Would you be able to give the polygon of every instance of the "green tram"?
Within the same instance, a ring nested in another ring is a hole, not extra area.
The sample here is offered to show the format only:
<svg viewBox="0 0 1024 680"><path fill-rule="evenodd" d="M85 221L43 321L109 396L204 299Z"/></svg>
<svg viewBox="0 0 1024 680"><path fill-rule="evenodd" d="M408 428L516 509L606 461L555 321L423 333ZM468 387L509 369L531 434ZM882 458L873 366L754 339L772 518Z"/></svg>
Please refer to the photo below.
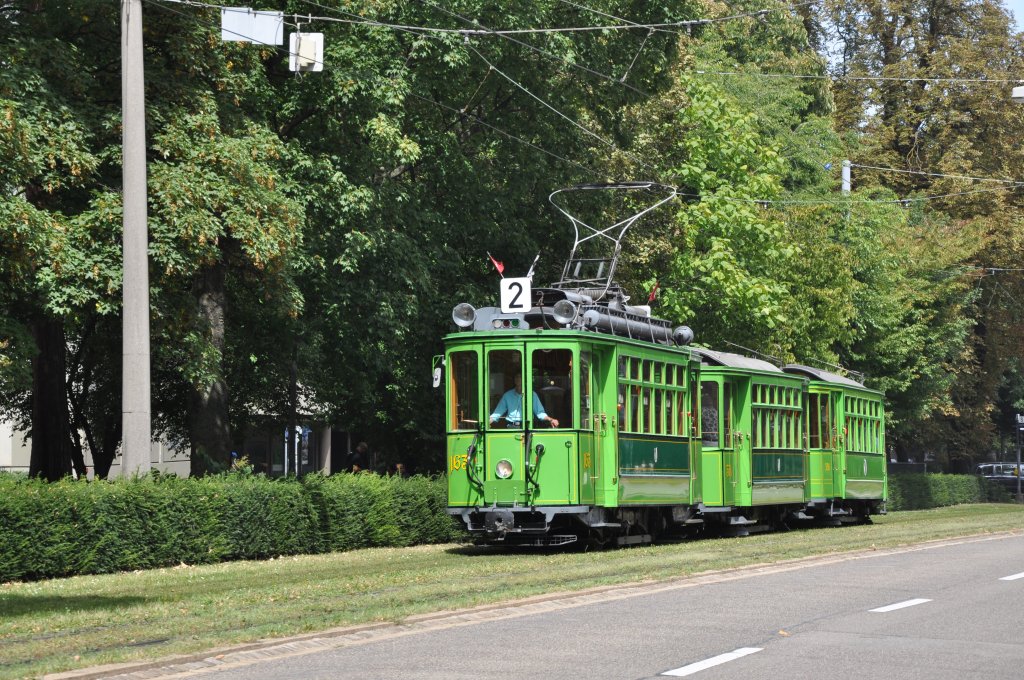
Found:
<svg viewBox="0 0 1024 680"><path fill-rule="evenodd" d="M685 534L709 527L741 533L777 526L791 520L862 521L884 510L886 495L883 395L843 376L804 365L777 366L764 360L690 346L691 330L651 316L648 307L632 306L612 278L625 229L648 209L611 227L596 230L571 216L578 238L560 280L551 287L531 289L529 278L503 280L502 306L478 309L464 302L452 311L459 331L446 336L442 370L446 407L448 509L479 541L512 545L556 546L585 541L592 544L648 542L665 533ZM595 255L580 227L613 241L611 256ZM649 184L575 186L569 190L659 188Z"/></svg>

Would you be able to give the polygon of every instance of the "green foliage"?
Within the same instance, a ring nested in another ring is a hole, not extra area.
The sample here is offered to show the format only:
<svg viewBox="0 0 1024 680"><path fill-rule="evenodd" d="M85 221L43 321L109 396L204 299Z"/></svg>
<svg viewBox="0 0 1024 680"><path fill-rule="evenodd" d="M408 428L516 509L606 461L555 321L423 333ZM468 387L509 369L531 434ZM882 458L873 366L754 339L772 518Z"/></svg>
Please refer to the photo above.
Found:
<svg viewBox="0 0 1024 680"><path fill-rule="evenodd" d="M401 546L452 541L461 537L455 524L445 512L446 484L443 479L422 477L400 478L367 474L305 477L302 481L270 479L260 475L235 473L192 479L159 476L125 481L84 483L67 480L53 484L0 473L0 582L215 562L347 550L372 546Z"/></svg>
<svg viewBox="0 0 1024 680"><path fill-rule="evenodd" d="M890 475L888 483L889 498L886 505L890 511L915 510L970 503L999 502L1009 502L1009 496L1005 489L997 484L976 475L965 475L922 473L901 473Z"/></svg>
<svg viewBox="0 0 1024 680"><path fill-rule="evenodd" d="M197 435L184 404L216 383L226 395L213 422L243 433L259 413L282 426L301 403L319 419L372 440L387 455L416 444L423 468L441 466L439 402L425 386L454 302L493 300L496 285L483 253L490 251L520 274L540 251L538 283L556 275L572 233L543 202L550 190L582 181L647 178L679 186L693 196L633 228L619 272L635 299L660 281L660 315L693 326L702 345L736 343L788 359L837 361L869 374L872 385L887 390L896 448L933 451L950 459L987 453L998 429L1009 430L1021 354L1020 277L970 278L978 265L1015 268L1023 253L1020 192L971 193L904 207L872 202L978 189L966 176L1013 177L1023 162L1024 110L1007 102L1003 82L1024 69L1024 49L995 0L834 1L711 24L691 36L663 30L508 36L427 35L375 26L324 22L326 70L296 79L277 49L220 41L215 9L145 10L156 431L187 446ZM32 317L58 318L67 337L72 439L80 429L105 461L116 451L120 296L120 131L117 6L95 0L5 7L4 67L0 72L0 412L26 424L31 420ZM510 28L591 25L616 18L660 22L761 10L763 1L640 3L634 0L516 3L477 0L437 3L352 0L344 14L403 25ZM844 156L860 164L962 176L946 177L856 169L852 202L837 202L836 174ZM224 274L215 309L197 309L205 271ZM887 81L768 78L764 74L828 74L890 77ZM951 74L993 81L925 86L917 78Z"/></svg>

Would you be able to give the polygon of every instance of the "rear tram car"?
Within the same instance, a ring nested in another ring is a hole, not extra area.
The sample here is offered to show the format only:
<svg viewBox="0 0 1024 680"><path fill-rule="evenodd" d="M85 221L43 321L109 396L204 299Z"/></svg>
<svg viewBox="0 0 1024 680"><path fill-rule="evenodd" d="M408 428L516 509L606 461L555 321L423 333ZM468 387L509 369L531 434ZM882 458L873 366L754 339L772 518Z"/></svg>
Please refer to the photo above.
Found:
<svg viewBox="0 0 1024 680"><path fill-rule="evenodd" d="M481 542L543 546L648 542L665 533L684 534L711 527L741 534L798 519L862 521L883 510L886 493L883 395L849 378L808 366L777 366L764 360L690 346L691 330L651 316L648 307L633 306L612 279L624 232L641 216L675 196L670 188L647 184L577 186L551 194L552 203L573 222L577 238L560 280L548 288L531 288L529 278L503 280L502 306L477 309L463 302L452 313L459 331L446 337L444 358L448 475L448 510ZM597 189L664 192L654 205L610 227L595 229L573 216L555 200L561 192Z"/></svg>

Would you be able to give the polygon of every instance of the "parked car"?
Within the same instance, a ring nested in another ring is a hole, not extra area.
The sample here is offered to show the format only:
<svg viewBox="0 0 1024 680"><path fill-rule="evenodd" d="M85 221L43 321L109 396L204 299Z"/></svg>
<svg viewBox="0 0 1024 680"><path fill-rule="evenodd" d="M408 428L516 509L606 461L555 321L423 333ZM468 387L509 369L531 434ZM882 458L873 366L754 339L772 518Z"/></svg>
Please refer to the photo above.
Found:
<svg viewBox="0 0 1024 680"><path fill-rule="evenodd" d="M1003 485L1012 492L1016 493L1018 486L1018 480L1024 465L1019 465L1014 462L997 462L995 463L989 463L979 464L976 469L976 474ZM1024 479L1021 484L1024 485Z"/></svg>

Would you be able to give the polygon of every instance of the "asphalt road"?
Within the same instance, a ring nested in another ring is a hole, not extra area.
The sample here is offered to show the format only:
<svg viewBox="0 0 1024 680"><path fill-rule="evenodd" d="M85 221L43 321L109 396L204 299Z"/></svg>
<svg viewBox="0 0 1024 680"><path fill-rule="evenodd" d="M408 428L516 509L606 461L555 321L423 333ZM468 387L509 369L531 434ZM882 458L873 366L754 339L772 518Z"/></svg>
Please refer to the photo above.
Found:
<svg viewBox="0 0 1024 680"><path fill-rule="evenodd" d="M857 678L914 680L1024 678L1024 536L1003 536L930 546L892 554L881 554L766 570L697 583L663 584L585 601L567 600L545 605L535 612L515 609L478 620L440 621L427 628L366 635L324 650L283 649L254 658L188 672L179 666L174 677L234 680L340 678L404 680L544 678L602 680L679 677L719 680Z"/></svg>

